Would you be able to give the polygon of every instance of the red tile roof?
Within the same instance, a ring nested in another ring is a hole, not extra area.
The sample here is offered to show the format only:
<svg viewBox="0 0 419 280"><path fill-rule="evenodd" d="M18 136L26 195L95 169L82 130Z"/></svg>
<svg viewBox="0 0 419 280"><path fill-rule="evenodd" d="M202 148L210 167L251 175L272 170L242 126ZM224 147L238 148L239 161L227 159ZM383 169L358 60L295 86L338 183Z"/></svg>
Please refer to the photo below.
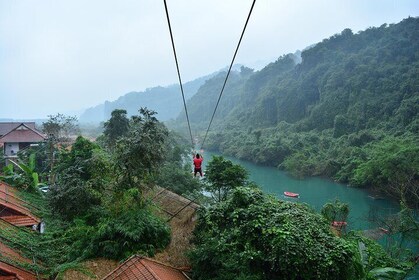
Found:
<svg viewBox="0 0 419 280"><path fill-rule="evenodd" d="M20 198L18 189L2 181L0 181L0 195L2 192L3 196L7 196L9 199L13 199L12 201L17 204L21 205L22 207L31 208L39 209L33 205L30 204L24 200Z"/></svg>
<svg viewBox="0 0 419 280"><path fill-rule="evenodd" d="M183 270L175 268L141 256L134 255L119 266L104 278L103 280L190 280Z"/></svg>
<svg viewBox="0 0 419 280"><path fill-rule="evenodd" d="M18 192L17 189L4 182L0 181L0 191L5 192L9 192L9 193L14 195Z"/></svg>
<svg viewBox="0 0 419 280"><path fill-rule="evenodd" d="M27 216L19 215L11 215L9 216L4 216L0 217L2 219L14 225L19 226L30 226L39 224L40 221Z"/></svg>
<svg viewBox="0 0 419 280"><path fill-rule="evenodd" d="M6 278L2 278L2 276L0 276L0 279L5 279L10 280L8 279L25 280L37 280L37 279L36 275L30 272L12 265L7 263L8 262L0 261L0 275L4 274L5 274Z"/></svg>
<svg viewBox="0 0 419 280"><path fill-rule="evenodd" d="M1 144L2 143L25 143L40 142L45 140L46 138L47 137L40 132L23 123L21 123L21 124L2 136L0 139Z"/></svg>
<svg viewBox="0 0 419 280"><path fill-rule="evenodd" d="M26 207L30 205L23 200L19 198L17 194L18 192L16 189L3 182L0 182L0 218L9 222L17 226L28 226L35 225L40 223L41 219L32 214L30 210Z"/></svg>
<svg viewBox="0 0 419 280"><path fill-rule="evenodd" d="M35 122L0 122L0 137L6 134L12 130L16 128L22 124L24 124L28 127L32 129L36 129L35 126Z"/></svg>
<svg viewBox="0 0 419 280"><path fill-rule="evenodd" d="M15 249L10 248L9 246L5 244L0 241L0 256L3 256L9 259L11 259L18 262L23 263L31 264L32 262L31 260L27 258L22 256L20 252L19 252Z"/></svg>

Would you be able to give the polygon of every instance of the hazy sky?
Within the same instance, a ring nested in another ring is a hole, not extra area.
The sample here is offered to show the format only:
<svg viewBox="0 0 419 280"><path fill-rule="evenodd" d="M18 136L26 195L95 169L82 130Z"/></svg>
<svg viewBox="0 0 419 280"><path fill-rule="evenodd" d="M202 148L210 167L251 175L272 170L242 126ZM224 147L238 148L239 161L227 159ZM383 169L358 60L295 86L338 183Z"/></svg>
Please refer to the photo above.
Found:
<svg viewBox="0 0 419 280"><path fill-rule="evenodd" d="M77 111L102 103L106 100L111 101L130 91L139 91L159 85L164 86L178 82L164 8L164 0L0 0L0 118L44 118L48 115L58 113L73 114ZM355 32L386 23L396 23L409 16L419 16L419 0L257 0L236 61L251 67L276 60L279 56L303 48L348 28ZM229 64L253 0L167 0L183 82L187 82L220 69Z"/></svg>

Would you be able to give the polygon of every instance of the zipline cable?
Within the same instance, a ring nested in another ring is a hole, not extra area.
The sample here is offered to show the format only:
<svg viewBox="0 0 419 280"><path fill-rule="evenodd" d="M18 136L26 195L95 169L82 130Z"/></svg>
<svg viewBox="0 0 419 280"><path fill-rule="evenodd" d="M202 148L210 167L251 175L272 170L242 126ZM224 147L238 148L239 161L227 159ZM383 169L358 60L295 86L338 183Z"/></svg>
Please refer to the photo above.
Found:
<svg viewBox="0 0 419 280"><path fill-rule="evenodd" d="M184 93L183 86L180 73L177 56L173 37L170 21L167 5L166 0L164 0L165 9L171 40L174 56L176 64L177 72L181 91L182 95L185 112L188 126L191 140L192 149L194 148L194 144L191 129L186 103Z"/></svg>
<svg viewBox="0 0 419 280"><path fill-rule="evenodd" d="M203 141L201 147L202 150L210 128L217 109L221 98L225 87L235 59L243 37L249 20L254 6L256 1L257 0L253 0L252 6L251 7L245 24L242 32L237 46L233 57L230 65L225 79L221 90L219 96L214 110L208 127Z"/></svg>

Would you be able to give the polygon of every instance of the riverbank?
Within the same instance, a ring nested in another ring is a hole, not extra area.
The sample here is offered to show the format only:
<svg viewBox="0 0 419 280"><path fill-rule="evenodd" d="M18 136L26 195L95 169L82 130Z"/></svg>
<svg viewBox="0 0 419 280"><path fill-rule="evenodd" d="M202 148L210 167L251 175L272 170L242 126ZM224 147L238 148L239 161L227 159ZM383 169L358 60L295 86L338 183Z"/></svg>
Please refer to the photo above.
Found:
<svg viewBox="0 0 419 280"><path fill-rule="evenodd" d="M317 177L309 177L302 179L298 179L291 176L289 174L274 167L263 166L255 164L251 162L237 159L237 158L226 156L224 157L243 166L249 173L249 178L260 186L263 191L284 200L306 203L318 212L325 203L338 199L343 202L348 204L350 208L350 212L348 220L348 229L357 230L363 230L374 229L380 226L373 220L383 219L399 212L400 208L396 202L386 198L380 199L375 199L372 194L365 190L347 186L333 181L329 179ZM299 198L288 198L283 195L283 191L288 191L301 194ZM204 169L206 161L207 163L213 155L221 155L218 153L206 150L205 154Z"/></svg>

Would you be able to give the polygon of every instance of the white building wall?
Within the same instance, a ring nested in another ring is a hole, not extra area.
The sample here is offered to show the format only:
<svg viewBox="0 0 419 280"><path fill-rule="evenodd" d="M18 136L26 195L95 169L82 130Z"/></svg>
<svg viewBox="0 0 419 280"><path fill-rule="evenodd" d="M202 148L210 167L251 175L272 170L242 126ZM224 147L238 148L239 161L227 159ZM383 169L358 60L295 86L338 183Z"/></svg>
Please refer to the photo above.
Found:
<svg viewBox="0 0 419 280"><path fill-rule="evenodd" d="M4 143L4 150L5 156L15 156L19 150L19 143Z"/></svg>

